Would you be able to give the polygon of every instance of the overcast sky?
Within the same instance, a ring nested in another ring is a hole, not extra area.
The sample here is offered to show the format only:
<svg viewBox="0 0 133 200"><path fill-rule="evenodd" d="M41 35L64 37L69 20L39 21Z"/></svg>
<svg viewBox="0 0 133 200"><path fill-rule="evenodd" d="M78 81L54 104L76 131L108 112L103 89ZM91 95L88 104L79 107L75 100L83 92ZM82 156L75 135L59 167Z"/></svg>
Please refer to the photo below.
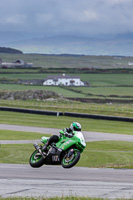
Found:
<svg viewBox="0 0 133 200"><path fill-rule="evenodd" d="M0 0L0 31L18 31L39 32L45 35L59 35L63 34L79 35L85 35L83 36L102 34L120 34L129 32L133 32L133 0Z"/></svg>

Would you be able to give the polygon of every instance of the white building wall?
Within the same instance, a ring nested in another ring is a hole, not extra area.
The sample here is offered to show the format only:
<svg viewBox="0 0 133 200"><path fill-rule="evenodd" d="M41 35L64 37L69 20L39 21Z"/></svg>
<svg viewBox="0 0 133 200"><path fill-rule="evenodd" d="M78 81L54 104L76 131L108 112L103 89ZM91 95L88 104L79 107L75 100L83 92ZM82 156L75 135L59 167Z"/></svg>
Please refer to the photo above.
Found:
<svg viewBox="0 0 133 200"><path fill-rule="evenodd" d="M42 84L45 85L59 85L72 86L70 85L79 86L84 86L84 83L82 81L81 82L79 78L71 78L73 79L69 78L60 78L56 81L52 80L54 79L49 79ZM73 81L73 83L70 82Z"/></svg>
<svg viewBox="0 0 133 200"><path fill-rule="evenodd" d="M65 78L59 78L58 81L58 86L60 84L64 85L68 85L69 87L70 83L69 79Z"/></svg>
<svg viewBox="0 0 133 200"><path fill-rule="evenodd" d="M45 85L55 85L54 81L51 79L50 79L46 81L42 84Z"/></svg>

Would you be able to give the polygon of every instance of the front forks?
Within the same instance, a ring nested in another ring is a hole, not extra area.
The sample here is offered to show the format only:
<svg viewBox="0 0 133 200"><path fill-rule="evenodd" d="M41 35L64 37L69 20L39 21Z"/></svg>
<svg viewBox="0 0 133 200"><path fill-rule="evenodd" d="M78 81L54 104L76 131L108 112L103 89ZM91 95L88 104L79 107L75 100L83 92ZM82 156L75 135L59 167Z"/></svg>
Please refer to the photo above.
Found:
<svg viewBox="0 0 133 200"><path fill-rule="evenodd" d="M68 158L72 156L71 155L74 153L74 149L70 149L67 155L68 155Z"/></svg>

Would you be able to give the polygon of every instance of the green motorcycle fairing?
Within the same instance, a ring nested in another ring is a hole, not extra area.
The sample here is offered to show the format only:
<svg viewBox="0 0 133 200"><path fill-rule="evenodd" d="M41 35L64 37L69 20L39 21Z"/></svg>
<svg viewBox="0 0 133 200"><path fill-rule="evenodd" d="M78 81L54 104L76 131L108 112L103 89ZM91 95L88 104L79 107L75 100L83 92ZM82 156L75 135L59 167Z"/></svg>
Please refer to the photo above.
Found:
<svg viewBox="0 0 133 200"><path fill-rule="evenodd" d="M50 137L45 137L44 135L41 139L41 142L45 144L46 142L47 144L47 142L49 138Z"/></svg>
<svg viewBox="0 0 133 200"><path fill-rule="evenodd" d="M83 152L86 146L86 145L82 132L77 131L73 131L73 135L74 133L73 137L69 138L64 135L64 131L61 130L61 132L60 130L61 136L58 142L56 143L56 147L57 147L65 151L66 150L70 148L70 147L74 145L81 153ZM41 142L45 144L48 140L50 138L46 137L42 137Z"/></svg>

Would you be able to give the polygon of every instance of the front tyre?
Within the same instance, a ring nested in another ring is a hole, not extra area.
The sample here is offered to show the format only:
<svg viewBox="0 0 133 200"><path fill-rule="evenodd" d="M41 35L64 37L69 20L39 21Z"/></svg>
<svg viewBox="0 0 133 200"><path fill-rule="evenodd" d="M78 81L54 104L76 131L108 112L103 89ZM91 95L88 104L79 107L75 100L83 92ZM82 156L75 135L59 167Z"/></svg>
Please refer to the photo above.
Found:
<svg viewBox="0 0 133 200"><path fill-rule="evenodd" d="M31 166L31 167L36 168L37 168L41 167L44 163L44 159L40 153L36 150L32 153L32 154L29 160L29 162Z"/></svg>
<svg viewBox="0 0 133 200"><path fill-rule="evenodd" d="M77 164L78 160L79 162L80 156L80 152L78 150L74 150L73 154L69 157L68 158L68 153L66 154L65 155L62 160L61 163L62 167L65 168L70 168Z"/></svg>

